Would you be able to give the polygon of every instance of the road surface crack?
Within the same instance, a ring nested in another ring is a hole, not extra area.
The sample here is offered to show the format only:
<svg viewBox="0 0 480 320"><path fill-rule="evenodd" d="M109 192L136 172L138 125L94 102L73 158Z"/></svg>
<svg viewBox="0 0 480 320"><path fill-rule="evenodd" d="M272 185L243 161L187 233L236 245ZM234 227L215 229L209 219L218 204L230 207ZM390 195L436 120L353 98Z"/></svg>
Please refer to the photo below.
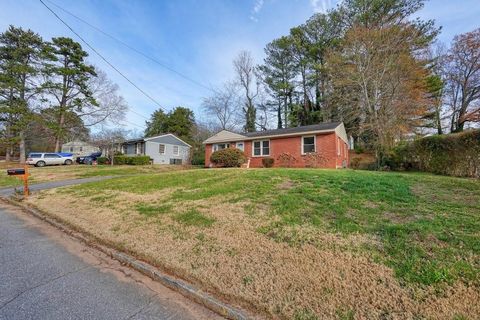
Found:
<svg viewBox="0 0 480 320"><path fill-rule="evenodd" d="M85 267L72 271L68 272L44 282L39 284L35 286L22 291L6 302L1 306L0 307L0 311L4 309L6 306L14 301L24 294L28 292L49 284L59 279L72 274L83 271L83 270L94 267L92 266L85 266Z"/></svg>

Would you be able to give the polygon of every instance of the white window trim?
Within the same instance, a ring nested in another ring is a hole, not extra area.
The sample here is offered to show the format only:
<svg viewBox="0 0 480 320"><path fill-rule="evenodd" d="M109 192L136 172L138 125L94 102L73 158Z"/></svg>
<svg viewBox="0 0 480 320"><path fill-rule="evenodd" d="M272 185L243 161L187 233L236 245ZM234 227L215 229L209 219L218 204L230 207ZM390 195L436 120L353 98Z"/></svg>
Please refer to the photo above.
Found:
<svg viewBox="0 0 480 320"><path fill-rule="evenodd" d="M179 155L179 146L174 145L173 148L173 155ZM175 151L176 149L176 153Z"/></svg>
<svg viewBox="0 0 480 320"><path fill-rule="evenodd" d="M230 143L226 142L224 143L216 143L212 145L212 151L214 152L219 150L223 150L221 149L218 149L218 145L225 145L225 148L222 149L227 149L230 148Z"/></svg>
<svg viewBox="0 0 480 320"><path fill-rule="evenodd" d="M341 148L340 139L338 136L337 141L337 156L341 156Z"/></svg>
<svg viewBox="0 0 480 320"><path fill-rule="evenodd" d="M271 152L271 144L270 139L265 139L263 140L256 140L252 141L252 151L251 153L252 157L266 157L270 156ZM263 143L264 141L268 141L269 143L269 154L263 154ZM260 155L255 155L254 152L254 148L255 142L260 142Z"/></svg>
<svg viewBox="0 0 480 320"><path fill-rule="evenodd" d="M162 143L160 143L158 149L159 147L159 154L161 155L165 155L166 153L166 145ZM160 152L160 146L162 146L163 144L163 152L164 153Z"/></svg>
<svg viewBox="0 0 480 320"><path fill-rule="evenodd" d="M306 138L313 137L314 139L314 149L313 153L314 152L318 151L316 149L316 135L305 135L307 136L302 136L301 139L301 154L304 155L309 154L304 152L304 138Z"/></svg>
<svg viewBox="0 0 480 320"><path fill-rule="evenodd" d="M235 143L235 147L240 150L244 152L245 150L244 151L245 147L245 142L243 141L239 141ZM240 143L242 144L242 148L240 148L242 149L238 148L238 144Z"/></svg>

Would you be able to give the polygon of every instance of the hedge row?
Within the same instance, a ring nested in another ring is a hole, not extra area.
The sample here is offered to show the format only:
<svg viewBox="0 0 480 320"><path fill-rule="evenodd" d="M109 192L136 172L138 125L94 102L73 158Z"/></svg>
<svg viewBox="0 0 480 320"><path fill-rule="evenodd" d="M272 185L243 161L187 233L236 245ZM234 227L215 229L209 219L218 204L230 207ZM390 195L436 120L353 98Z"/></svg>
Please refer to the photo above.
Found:
<svg viewBox="0 0 480 320"><path fill-rule="evenodd" d="M423 138L396 148L387 164L391 169L412 169L446 175L468 177L480 177L480 130L471 130L460 133L444 135L437 135Z"/></svg>
<svg viewBox="0 0 480 320"><path fill-rule="evenodd" d="M226 148L213 152L210 157L210 161L216 166L221 167L240 167L246 161L246 157L244 153L240 150L236 148Z"/></svg>
<svg viewBox="0 0 480 320"><path fill-rule="evenodd" d="M108 164L109 163L109 159L106 157L98 157L97 159L97 163L100 165Z"/></svg>
<svg viewBox="0 0 480 320"><path fill-rule="evenodd" d="M150 164L150 157L148 156L114 156L114 164L117 165L145 165Z"/></svg>

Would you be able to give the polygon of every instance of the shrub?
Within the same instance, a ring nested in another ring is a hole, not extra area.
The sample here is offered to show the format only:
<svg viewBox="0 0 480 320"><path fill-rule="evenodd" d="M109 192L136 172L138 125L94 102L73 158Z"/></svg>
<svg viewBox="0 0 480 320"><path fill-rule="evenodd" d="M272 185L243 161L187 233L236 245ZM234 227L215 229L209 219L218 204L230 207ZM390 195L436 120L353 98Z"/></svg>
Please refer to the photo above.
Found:
<svg viewBox="0 0 480 320"><path fill-rule="evenodd" d="M242 165L246 161L246 157L244 153L240 150L236 148L227 148L225 149L219 150L212 153L210 160L214 165L222 167L238 167Z"/></svg>
<svg viewBox="0 0 480 320"><path fill-rule="evenodd" d="M351 159L350 164L351 168L355 170L358 169L359 169L361 160L359 157L356 157Z"/></svg>
<svg viewBox="0 0 480 320"><path fill-rule="evenodd" d="M106 157L98 157L97 159L97 163L101 165L109 163L109 159Z"/></svg>
<svg viewBox="0 0 480 320"><path fill-rule="evenodd" d="M205 152L200 152L202 153L193 153L192 155L191 164L194 165L205 165Z"/></svg>
<svg viewBox="0 0 480 320"><path fill-rule="evenodd" d="M327 159L326 158L322 153L318 152L313 152L305 155L304 159L306 168L307 167L314 168L322 166L325 164Z"/></svg>
<svg viewBox="0 0 480 320"><path fill-rule="evenodd" d="M150 157L148 156L133 156L135 157L130 157L129 162L128 160L127 164L132 165L147 165L151 163Z"/></svg>
<svg viewBox="0 0 480 320"><path fill-rule="evenodd" d="M150 164L150 157L148 156L127 156L124 155L120 156L115 156L114 159L114 164L119 165L145 165Z"/></svg>
<svg viewBox="0 0 480 320"><path fill-rule="evenodd" d="M388 163L391 168L396 170L403 169L413 169L445 175L472 177L480 177L480 130L471 130L466 132L444 135L437 135L423 138L407 144L398 146L388 158Z"/></svg>
<svg viewBox="0 0 480 320"><path fill-rule="evenodd" d="M293 155L287 152L282 152L277 158L277 159L279 162L280 167L293 167L297 160Z"/></svg>
<svg viewBox="0 0 480 320"><path fill-rule="evenodd" d="M273 167L274 163L274 159L272 158L262 158L262 163L263 167L268 168L269 168Z"/></svg>
<svg viewBox="0 0 480 320"><path fill-rule="evenodd" d="M358 154L364 153L364 151L363 147L359 146L356 145L354 148L355 153Z"/></svg>

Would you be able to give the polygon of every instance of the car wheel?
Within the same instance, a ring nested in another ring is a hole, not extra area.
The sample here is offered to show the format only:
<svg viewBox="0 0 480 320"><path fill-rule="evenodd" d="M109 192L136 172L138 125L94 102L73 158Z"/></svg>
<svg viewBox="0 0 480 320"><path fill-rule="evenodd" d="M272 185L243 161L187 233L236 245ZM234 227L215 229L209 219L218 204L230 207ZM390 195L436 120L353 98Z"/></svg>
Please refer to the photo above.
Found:
<svg viewBox="0 0 480 320"><path fill-rule="evenodd" d="M43 167L47 164L43 161L39 161L34 165L37 167Z"/></svg>
<svg viewBox="0 0 480 320"><path fill-rule="evenodd" d="M71 165L72 164L72 160L66 159L68 160L65 160L64 164L67 165Z"/></svg>

